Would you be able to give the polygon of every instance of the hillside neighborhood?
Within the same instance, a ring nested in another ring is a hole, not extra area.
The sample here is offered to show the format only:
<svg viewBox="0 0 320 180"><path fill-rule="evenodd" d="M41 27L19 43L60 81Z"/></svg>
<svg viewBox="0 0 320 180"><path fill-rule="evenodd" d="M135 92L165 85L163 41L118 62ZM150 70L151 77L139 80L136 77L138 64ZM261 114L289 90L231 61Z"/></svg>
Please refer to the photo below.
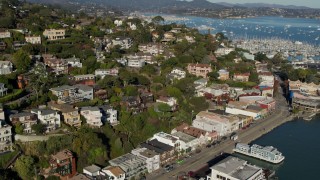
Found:
<svg viewBox="0 0 320 180"><path fill-rule="evenodd" d="M7 157L0 161L1 171L0 179L66 179L80 180L91 179L111 179L116 180L141 179L164 168L169 172L173 163L182 162L182 159L222 141L240 131L244 131L253 124L268 117L277 109L280 85L278 76L274 74L274 69L286 69L289 74L297 74L290 80L290 89L295 92L295 103L304 108L316 108L320 105L317 98L319 94L318 76L315 72L290 68L279 56L269 59L263 54L251 54L248 50L232 47L230 41L222 33L214 34L201 34L196 30L177 24L166 24L161 16L156 16L150 21L132 16L91 17L84 14L74 14L56 7L13 0L1 1L0 34L0 142L0 156ZM263 177L262 168L247 164L243 159L229 158L220 163L234 163L242 167L257 170L252 175L258 179ZM212 175L220 169L212 167Z"/></svg>

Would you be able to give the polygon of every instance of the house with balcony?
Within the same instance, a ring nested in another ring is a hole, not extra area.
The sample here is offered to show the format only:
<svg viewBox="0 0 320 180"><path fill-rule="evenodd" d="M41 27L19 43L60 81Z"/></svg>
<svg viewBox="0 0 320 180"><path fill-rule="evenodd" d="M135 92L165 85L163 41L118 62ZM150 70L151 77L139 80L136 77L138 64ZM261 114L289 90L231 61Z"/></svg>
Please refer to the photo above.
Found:
<svg viewBox="0 0 320 180"><path fill-rule="evenodd" d="M106 76L118 76L119 72L119 69L117 68L114 68L110 69L96 69L95 71L95 75L96 77L100 77L102 79Z"/></svg>
<svg viewBox="0 0 320 180"><path fill-rule="evenodd" d="M68 66L75 68L75 67L80 68L82 68L82 64L79 58L76 58L74 55L73 57L65 59L63 59L67 62Z"/></svg>
<svg viewBox="0 0 320 180"><path fill-rule="evenodd" d="M81 84L89 86L91 86L95 85L95 76L92 74L86 74L82 75L77 75L69 77L69 80L71 80L73 84Z"/></svg>
<svg viewBox="0 0 320 180"><path fill-rule="evenodd" d="M130 56L129 58L128 56L127 65L129 67L136 68L140 68L144 66L145 66L145 59L144 59L139 56Z"/></svg>
<svg viewBox="0 0 320 180"><path fill-rule="evenodd" d="M212 69L210 65L208 64L194 64L190 63L189 65L188 63L187 69L189 73L195 75L195 76L199 76L205 78L207 78L207 74L213 71L212 70Z"/></svg>
<svg viewBox="0 0 320 180"><path fill-rule="evenodd" d="M156 152L148 149L146 148L136 148L131 151L131 153L137 156L139 156L146 160L146 166L149 174L150 173L154 171L159 169L160 167L160 157L159 153Z"/></svg>
<svg viewBox="0 0 320 180"><path fill-rule="evenodd" d="M80 113L86 120L86 122L89 126L94 127L100 128L103 124L102 121L103 115L99 107L82 107L80 111Z"/></svg>
<svg viewBox="0 0 320 180"><path fill-rule="evenodd" d="M117 125L118 123L119 125L118 116L117 110L113 109L111 106L107 105L102 105L104 106L100 106L100 110L101 110L103 116L102 118L102 122L107 123L108 123L113 126Z"/></svg>
<svg viewBox="0 0 320 180"><path fill-rule="evenodd" d="M49 102L48 105L51 109L59 111L61 114L61 120L65 123L71 126L78 128L81 126L80 114L78 110L73 107L72 105L64 104L58 104L54 102Z"/></svg>
<svg viewBox="0 0 320 180"><path fill-rule="evenodd" d="M139 50L140 51L145 53L149 53L153 55L157 55L165 53L164 52L164 46L162 44L156 43L150 43L146 44L139 44L138 48Z"/></svg>
<svg viewBox="0 0 320 180"><path fill-rule="evenodd" d="M115 46L120 46L121 49L129 49L132 45L133 43L131 38L122 37L118 37L112 40L112 44L113 48Z"/></svg>
<svg viewBox="0 0 320 180"><path fill-rule="evenodd" d="M52 94L58 97L58 101L56 101L60 104L64 104L66 103L71 104L84 101L87 100L92 100L93 98L93 87L81 84L77 84L72 86L66 85L60 86L58 87L52 88L49 90L53 93Z"/></svg>
<svg viewBox="0 0 320 180"><path fill-rule="evenodd" d="M45 125L46 127L46 133L50 132L51 131L55 130L61 127L61 118L59 113L58 112L58 111L50 109L34 109L30 112L36 114L40 123Z"/></svg>
<svg viewBox="0 0 320 180"><path fill-rule="evenodd" d="M112 166L117 166L121 168L125 173L126 179L130 179L136 177L140 176L139 175L144 173L147 172L146 162L144 158L140 156L139 156L129 153L123 155L109 161L109 164Z"/></svg>
<svg viewBox="0 0 320 180"><path fill-rule="evenodd" d="M64 74L68 74L68 64L64 59L60 59L53 57L49 58L45 58L44 56L44 63L49 69L51 71L58 75Z"/></svg>
<svg viewBox="0 0 320 180"><path fill-rule="evenodd" d="M43 31L43 36L49 40L49 41L58 40L65 39L65 29L45 29L44 33Z"/></svg>
<svg viewBox="0 0 320 180"><path fill-rule="evenodd" d="M4 75L12 73L13 65L10 61L0 61L0 75Z"/></svg>
<svg viewBox="0 0 320 180"><path fill-rule="evenodd" d="M184 69L179 68L175 68L166 76L172 81L175 79L179 80L185 78L186 76L186 71L182 70Z"/></svg>
<svg viewBox="0 0 320 180"><path fill-rule="evenodd" d="M29 134L33 133L32 128L31 129L32 125L33 125L37 124L38 118L37 120L37 115L29 112L21 112L19 113L13 114L9 116L10 120L13 125L16 125L17 123L21 123L22 127L23 127L23 131L25 134Z"/></svg>
<svg viewBox="0 0 320 180"><path fill-rule="evenodd" d="M0 119L0 153L2 152L11 151L12 149L12 127L6 123L3 119Z"/></svg>
<svg viewBox="0 0 320 180"><path fill-rule="evenodd" d="M41 38L41 36L27 36L26 35L25 40L27 43L36 44L41 44L42 43Z"/></svg>
<svg viewBox="0 0 320 180"><path fill-rule="evenodd" d="M76 170L76 160L73 154L70 150L65 149L53 155L51 155L51 157L49 161L50 167L49 166L50 172L49 170L49 175L53 175L58 177L63 180L66 180L71 178L76 175L77 171Z"/></svg>

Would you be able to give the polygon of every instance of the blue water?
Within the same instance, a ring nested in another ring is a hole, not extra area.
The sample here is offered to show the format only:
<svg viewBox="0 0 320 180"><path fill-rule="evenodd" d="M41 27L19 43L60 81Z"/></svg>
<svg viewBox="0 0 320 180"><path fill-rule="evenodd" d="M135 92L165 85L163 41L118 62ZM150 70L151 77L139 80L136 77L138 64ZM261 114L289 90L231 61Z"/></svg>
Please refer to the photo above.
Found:
<svg viewBox="0 0 320 180"><path fill-rule="evenodd" d="M223 19L209 18L190 16L176 16L179 17L184 17L189 20L176 20L170 21L166 20L166 23L171 23L184 24L189 27L204 27L199 31L207 34L209 26L212 29L210 33L217 33L223 31L225 35L231 39L238 38L273 38L275 37L283 39L288 39L294 41L299 41L310 44L315 45L320 45L320 19L287 18L277 17L259 17L239 19ZM150 16L154 16L156 14L145 14Z"/></svg>
<svg viewBox="0 0 320 180"><path fill-rule="evenodd" d="M280 180L314 180L319 179L320 164L320 158L319 154L320 150L320 116L316 116L312 121L305 121L301 119L297 119L291 122L289 122L275 129L269 133L254 141L253 144L266 145L271 145L277 148L285 157L284 162L280 165L276 166L276 174Z"/></svg>

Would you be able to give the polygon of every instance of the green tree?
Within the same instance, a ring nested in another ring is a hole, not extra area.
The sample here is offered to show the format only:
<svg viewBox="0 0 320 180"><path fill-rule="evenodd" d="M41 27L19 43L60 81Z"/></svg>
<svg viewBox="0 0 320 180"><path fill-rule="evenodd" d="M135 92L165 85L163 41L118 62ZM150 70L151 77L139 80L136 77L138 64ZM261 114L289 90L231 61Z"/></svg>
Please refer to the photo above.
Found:
<svg viewBox="0 0 320 180"><path fill-rule="evenodd" d="M43 124L40 123L36 124L35 124L31 126L31 128L37 135L42 134L45 132L46 128L47 127Z"/></svg>
<svg viewBox="0 0 320 180"><path fill-rule="evenodd" d="M31 59L28 54L24 51L22 50L21 50L17 51L17 52L13 54L13 63L19 72L22 73L27 72L31 65Z"/></svg>
<svg viewBox="0 0 320 180"><path fill-rule="evenodd" d="M15 126L15 133L19 134L23 134L24 131L22 130L24 130L23 125L19 122L16 124L15 124L14 128Z"/></svg>
<svg viewBox="0 0 320 180"><path fill-rule="evenodd" d="M34 167L35 163L34 159L30 156L22 155L23 156L19 157L15 163L15 168L21 178L27 180L33 179L34 173Z"/></svg>
<svg viewBox="0 0 320 180"><path fill-rule="evenodd" d="M157 16L153 17L151 21L156 24L159 24L165 21L163 17L161 16Z"/></svg>

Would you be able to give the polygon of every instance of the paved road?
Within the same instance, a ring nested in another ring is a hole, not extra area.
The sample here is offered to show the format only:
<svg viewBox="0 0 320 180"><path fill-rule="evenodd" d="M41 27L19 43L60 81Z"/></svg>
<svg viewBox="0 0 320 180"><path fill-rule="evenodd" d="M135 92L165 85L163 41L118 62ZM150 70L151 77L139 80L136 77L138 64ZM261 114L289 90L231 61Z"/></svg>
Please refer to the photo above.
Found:
<svg viewBox="0 0 320 180"><path fill-rule="evenodd" d="M158 171L148 175L146 179L153 179L151 180L157 179L161 180L170 179L176 179L177 174L181 172L185 172L194 171L202 167L209 161L217 156L222 152L232 153L232 149L236 146L234 141L228 139L224 141L219 145L209 148L205 148L199 153L194 155L186 160L181 165L177 165L173 171L167 173L162 169L158 170ZM256 121L254 124L245 130L238 131L239 137L238 141L244 143L249 143L259 137L275 128L293 118L292 117L288 117L289 115L286 104L284 99L280 99L276 102L279 104L274 112L269 116L267 118Z"/></svg>

